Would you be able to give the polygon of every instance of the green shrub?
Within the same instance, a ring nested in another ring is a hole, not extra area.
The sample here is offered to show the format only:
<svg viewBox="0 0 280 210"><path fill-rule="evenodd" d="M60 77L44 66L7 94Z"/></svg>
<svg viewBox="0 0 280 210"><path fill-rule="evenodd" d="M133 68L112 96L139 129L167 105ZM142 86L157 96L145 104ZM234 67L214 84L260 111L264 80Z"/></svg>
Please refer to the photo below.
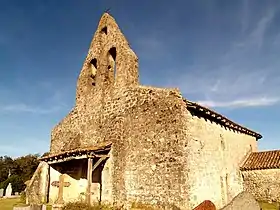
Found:
<svg viewBox="0 0 280 210"><path fill-rule="evenodd" d="M26 203L26 192L24 191L23 190L20 194L20 202L22 203Z"/></svg>

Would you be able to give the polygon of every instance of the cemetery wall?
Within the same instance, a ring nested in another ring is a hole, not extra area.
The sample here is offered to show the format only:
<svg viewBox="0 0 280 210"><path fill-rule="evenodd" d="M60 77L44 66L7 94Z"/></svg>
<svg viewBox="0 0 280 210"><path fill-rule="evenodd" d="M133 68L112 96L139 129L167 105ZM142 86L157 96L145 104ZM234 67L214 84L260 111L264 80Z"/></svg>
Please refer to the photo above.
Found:
<svg viewBox="0 0 280 210"><path fill-rule="evenodd" d="M258 200L268 202L280 202L280 190L279 192L280 184L280 169L264 169L262 170L258 170L242 171L242 172L244 179L244 189L254 195L254 197Z"/></svg>

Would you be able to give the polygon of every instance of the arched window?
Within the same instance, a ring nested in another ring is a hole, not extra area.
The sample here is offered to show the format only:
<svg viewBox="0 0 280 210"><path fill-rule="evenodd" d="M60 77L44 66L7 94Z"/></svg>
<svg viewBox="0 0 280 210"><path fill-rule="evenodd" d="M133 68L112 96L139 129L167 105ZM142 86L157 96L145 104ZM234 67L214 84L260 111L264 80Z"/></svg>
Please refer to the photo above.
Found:
<svg viewBox="0 0 280 210"><path fill-rule="evenodd" d="M116 73L116 56L117 56L116 52L116 48L114 47L113 47L109 50L108 57L108 69L109 71L113 71L115 77Z"/></svg>
<svg viewBox="0 0 280 210"><path fill-rule="evenodd" d="M90 76L93 80L92 85L95 86L96 84L96 79L97 65L97 59L95 58L91 60L90 63Z"/></svg>

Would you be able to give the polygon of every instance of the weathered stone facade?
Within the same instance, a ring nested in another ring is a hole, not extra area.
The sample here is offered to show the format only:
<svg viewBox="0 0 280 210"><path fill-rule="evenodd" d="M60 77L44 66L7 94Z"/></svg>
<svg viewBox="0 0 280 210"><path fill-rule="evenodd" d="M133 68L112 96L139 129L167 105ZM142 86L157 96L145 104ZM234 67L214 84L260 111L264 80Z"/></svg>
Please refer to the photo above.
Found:
<svg viewBox="0 0 280 210"><path fill-rule="evenodd" d="M40 163L35 172L32 178L28 183L26 190L26 202L29 203L35 203L39 204L46 203L48 198L48 194L49 176L49 165L45 162L40 162Z"/></svg>
<svg viewBox="0 0 280 210"><path fill-rule="evenodd" d="M240 165L251 150L256 150L257 146L256 139L248 135L239 133L225 128L217 124L195 116L189 115L187 121L189 124L189 132L187 137L189 146L188 147L188 160L189 164L188 172L189 182L192 183L190 189L190 202L196 205L205 200L211 200L219 208L227 204L234 197L243 190L243 182L241 173L239 169Z"/></svg>
<svg viewBox="0 0 280 210"><path fill-rule="evenodd" d="M81 147L85 147L100 143L108 140L104 134L111 132L106 126L109 116L111 118L118 115L113 113L117 109L120 113L125 107L116 107L124 104L118 103L119 99L115 96L116 91L120 93L124 89L138 85L138 58L130 48L127 41L121 32L113 18L106 13L102 17L89 49L89 51L84 63L77 83L76 104L74 108L65 119L64 119L52 130L51 147L50 153L54 153L64 151Z"/></svg>
<svg viewBox="0 0 280 210"><path fill-rule="evenodd" d="M138 81L138 58L130 48L114 19L107 12L102 16L77 82L76 104L73 110L52 130L50 156L45 158L46 161L62 159L63 155L69 155L67 151L76 151L74 159L79 159L50 165L49 201L53 203L58 198L59 188L51 183L57 183L61 174L66 174L65 178L71 185L63 189L63 200L67 202L77 199L87 200L85 194L91 193L91 202L98 201L107 202L115 205L128 207L134 202L153 204L190 210L205 200L210 200L219 208L225 205L234 197L243 190L243 182L239 167L251 151L257 151L257 140L260 135L243 127L208 109L184 99L178 89L169 89L141 86ZM93 168L101 158L93 151L85 155L89 160L87 165L86 159L81 159L81 152L77 150L107 143L111 143L111 149L106 160L95 169L91 170L93 156ZM73 167L73 173L66 170ZM93 171L92 177L88 171Z"/></svg>

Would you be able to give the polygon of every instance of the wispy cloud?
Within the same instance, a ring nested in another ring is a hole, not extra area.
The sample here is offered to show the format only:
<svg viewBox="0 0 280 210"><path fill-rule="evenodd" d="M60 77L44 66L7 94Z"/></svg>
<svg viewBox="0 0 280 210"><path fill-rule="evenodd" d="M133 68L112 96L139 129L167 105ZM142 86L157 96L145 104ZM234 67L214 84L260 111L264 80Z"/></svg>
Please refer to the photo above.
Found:
<svg viewBox="0 0 280 210"><path fill-rule="evenodd" d="M18 95L13 91L3 87L2 91L0 91L0 96L5 99L0 104L0 113L22 113L43 114L48 114L57 112L62 110L69 106L66 102L66 91L61 87L56 86L50 82L41 81L36 84L35 83L29 86L24 82L26 81L21 80L21 83L17 83L18 86L24 94ZM25 93L29 93L28 97L24 97Z"/></svg>
<svg viewBox="0 0 280 210"><path fill-rule="evenodd" d="M264 15L257 19L252 20L246 16L246 21L241 22L241 29L237 36L240 39L233 39L230 48L224 53L210 61L216 64L214 65L209 64L207 60L202 60L198 57L194 65L188 66L182 68L184 73L178 77L171 77L168 83L169 86L179 86L184 96L190 99L198 102L210 107L239 108L250 107L271 106L280 103L279 90L280 92L280 77L279 72L280 62L272 57L274 56L268 53L263 53L262 48L274 42L277 38L280 44L280 36L277 34L269 34L273 39L267 39L268 29L275 16L276 10L273 8L264 9ZM245 10L249 9L248 1L245 5ZM247 25L256 25L250 30Z"/></svg>
<svg viewBox="0 0 280 210"><path fill-rule="evenodd" d="M249 38L253 44L254 44L259 48L261 48L263 44L264 38L266 31L269 26L275 15L275 9L273 8L269 8L266 12L264 16L262 17L258 23L256 28L253 30L249 36Z"/></svg>
<svg viewBox="0 0 280 210"><path fill-rule="evenodd" d="M43 108L45 107L31 106L26 104L20 103L18 104L12 104L4 105L0 106L0 112L4 112L15 113L23 112L37 114L48 114L56 112L61 110L63 107L64 106L60 105L49 107Z"/></svg>
<svg viewBox="0 0 280 210"><path fill-rule="evenodd" d="M0 151L0 156L10 155L12 158L16 158L24 154L26 155L29 154L35 154L37 153L41 155L45 152L48 151L49 145L49 141L47 140L43 140L32 138L24 138L19 142L18 142L12 139L8 141L6 141L6 143L1 144Z"/></svg>
<svg viewBox="0 0 280 210"><path fill-rule="evenodd" d="M280 98L253 98L251 99L238 100L230 101L221 101L223 102L215 101L199 101L197 102L201 104L210 107L219 107L234 108L251 107L268 106L273 105L279 102L280 100Z"/></svg>

